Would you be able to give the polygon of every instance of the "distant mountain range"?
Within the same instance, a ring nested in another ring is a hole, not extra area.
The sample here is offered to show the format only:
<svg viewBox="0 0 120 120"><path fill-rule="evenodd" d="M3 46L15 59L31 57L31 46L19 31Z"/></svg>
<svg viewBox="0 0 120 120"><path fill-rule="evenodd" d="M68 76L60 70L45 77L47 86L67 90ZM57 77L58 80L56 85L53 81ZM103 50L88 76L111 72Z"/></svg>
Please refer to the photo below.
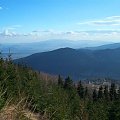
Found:
<svg viewBox="0 0 120 120"><path fill-rule="evenodd" d="M66 48L62 48L55 50L47 52L37 53L21 59L15 60L15 62L23 62L32 67L33 69L57 75L60 74L65 77L66 76L68 75L77 80L78 79L84 78L101 77L108 77L118 79L120 78L120 49L119 44L117 48L114 48L113 46L115 45L108 45L106 47L107 49L96 50L86 49L78 49ZM102 46L98 48L103 48ZM108 47L109 46L110 46L110 48ZM105 49L105 46L104 47ZM112 46L112 49L111 47Z"/></svg>
<svg viewBox="0 0 120 120"><path fill-rule="evenodd" d="M15 58L19 58L24 57L30 55L34 53L43 52L57 49L62 48L68 47L76 49L88 47L94 47L106 44L108 44L108 42L101 41L85 40L80 40L76 41L70 40L46 40L48 41L43 41L36 43L37 42L33 43L21 43L17 44L19 43L14 44L16 43L4 44L0 44L0 50L2 50L2 51L6 57L10 48L12 55L13 59Z"/></svg>
<svg viewBox="0 0 120 120"><path fill-rule="evenodd" d="M84 49L95 50L99 50L108 49L112 49L119 48L120 47L120 43L113 43L111 44L107 44L95 47L87 47Z"/></svg>

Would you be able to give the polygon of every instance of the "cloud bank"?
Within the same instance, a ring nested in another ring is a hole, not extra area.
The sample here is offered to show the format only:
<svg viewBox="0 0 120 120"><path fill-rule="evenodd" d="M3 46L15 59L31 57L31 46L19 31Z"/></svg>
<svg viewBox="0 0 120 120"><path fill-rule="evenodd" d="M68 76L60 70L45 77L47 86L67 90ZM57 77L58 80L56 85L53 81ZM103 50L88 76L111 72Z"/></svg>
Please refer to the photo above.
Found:
<svg viewBox="0 0 120 120"><path fill-rule="evenodd" d="M26 34L17 33L7 29L0 33L0 42L5 43L9 43L13 42L17 43L24 42L36 42L52 39L60 39L75 40L73 41L80 40L96 40L96 41L98 40L105 41L120 42L120 31L99 31L101 30L97 31L67 31L65 32L45 30L38 31L36 30Z"/></svg>
<svg viewBox="0 0 120 120"><path fill-rule="evenodd" d="M80 25L85 24L83 25L87 24L85 25L90 25L103 26L120 26L120 16L110 16L112 17L107 17L103 19L91 21L81 22L77 23Z"/></svg>

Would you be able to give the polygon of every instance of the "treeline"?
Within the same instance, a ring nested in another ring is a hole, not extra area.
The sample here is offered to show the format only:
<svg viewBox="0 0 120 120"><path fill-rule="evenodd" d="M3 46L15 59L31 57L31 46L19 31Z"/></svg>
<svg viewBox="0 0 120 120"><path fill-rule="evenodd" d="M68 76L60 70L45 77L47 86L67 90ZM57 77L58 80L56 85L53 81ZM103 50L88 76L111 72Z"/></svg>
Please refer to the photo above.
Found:
<svg viewBox="0 0 120 120"><path fill-rule="evenodd" d="M100 85L99 89L97 91L97 88L93 90L92 91L92 96L91 95L91 92L89 92L87 87L85 87L85 85L80 81L75 85L71 78L69 77L68 77L64 80L62 79L60 75L59 74L58 81L58 85L64 88L65 89L69 89L74 87L77 91L77 92L81 99L83 98L84 99L88 99L86 98L92 99L90 98L93 97L92 98L93 102L104 99L104 100L109 101L113 101L120 100L120 86L119 89L115 86L115 83L111 83L111 87L110 87L106 85L102 86L104 85ZM90 90L92 89L92 85L89 89Z"/></svg>
<svg viewBox="0 0 120 120"><path fill-rule="evenodd" d="M9 104L10 105L16 104L23 99L22 106L25 105L25 109L28 109L35 113L39 113L40 119L47 120L101 120L120 120L120 89L117 90L115 84L111 84L111 88L101 86L100 85L99 90L95 89L91 90L83 85L81 81L77 83L74 83L72 79L68 77L64 80L59 74L58 79L59 80L48 80L44 77L41 77L40 73L34 71L30 68L24 65L14 64L11 59L10 56L9 58L5 60L1 58L0 59L0 110L2 110L4 106L5 108L6 102L10 101ZM22 118L17 119L22 120Z"/></svg>
<svg viewBox="0 0 120 120"><path fill-rule="evenodd" d="M58 82L58 84L66 90L75 89L79 96L81 102L84 102L83 106L85 107L86 105L86 114L88 114L87 119L90 120L102 120L100 119L107 120L119 120L120 118L120 86L119 89L116 87L114 83L113 84L112 82L110 87L101 85L98 90L96 89L94 89L91 91L92 88L89 88L89 89L83 85L81 81L79 81L75 86L73 83L72 79L69 78L71 77L67 77L64 81L59 75Z"/></svg>

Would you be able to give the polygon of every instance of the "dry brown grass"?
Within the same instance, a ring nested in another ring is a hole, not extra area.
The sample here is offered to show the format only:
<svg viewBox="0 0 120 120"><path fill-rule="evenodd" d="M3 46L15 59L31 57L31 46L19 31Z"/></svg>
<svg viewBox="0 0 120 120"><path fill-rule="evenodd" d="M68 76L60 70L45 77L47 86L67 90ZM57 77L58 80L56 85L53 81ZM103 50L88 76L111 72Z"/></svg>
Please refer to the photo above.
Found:
<svg viewBox="0 0 120 120"><path fill-rule="evenodd" d="M12 99L7 101L4 107L1 109L0 114L0 120L45 120L41 118L44 118L37 113L34 113L34 111L30 111L30 110L26 108L26 104L28 103L26 103L24 98L22 99L16 104L11 104Z"/></svg>
<svg viewBox="0 0 120 120"><path fill-rule="evenodd" d="M42 120L42 116L41 118L40 116L38 113L34 113L27 109L24 110L19 107L15 108L17 107L13 105L14 106L8 106L3 108L0 113L0 120Z"/></svg>

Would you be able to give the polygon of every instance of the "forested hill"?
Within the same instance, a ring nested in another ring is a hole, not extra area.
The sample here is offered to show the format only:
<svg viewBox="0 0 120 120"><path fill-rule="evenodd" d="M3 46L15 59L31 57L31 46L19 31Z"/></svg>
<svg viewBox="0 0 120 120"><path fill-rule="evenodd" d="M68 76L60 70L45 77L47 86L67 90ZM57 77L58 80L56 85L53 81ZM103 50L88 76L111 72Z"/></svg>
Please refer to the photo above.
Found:
<svg viewBox="0 0 120 120"><path fill-rule="evenodd" d="M62 48L52 51L40 53L37 53L27 57L20 59L14 61L17 62L22 62L26 64L36 70L43 71L52 74L56 74L56 75L60 74L64 76L69 75L73 78L76 79L82 78L101 77L109 77L113 78L118 79L120 78L120 48L111 49L97 50L79 49L80 50L68 48Z"/></svg>
<svg viewBox="0 0 120 120"><path fill-rule="evenodd" d="M64 79L59 75L59 77L57 77L57 80L53 77L49 75L40 73L36 71L33 71L32 69L22 65L17 64L15 65L12 61L10 57L4 61L1 57L0 60L0 120L66 120L120 120L120 88L117 88L115 84L113 83L109 87L105 85L100 85L99 88L93 87L88 86L80 81L79 82L75 84L71 78L69 76ZM70 50L74 53L76 51L72 50ZM55 51L58 52L59 54L59 51Z"/></svg>

